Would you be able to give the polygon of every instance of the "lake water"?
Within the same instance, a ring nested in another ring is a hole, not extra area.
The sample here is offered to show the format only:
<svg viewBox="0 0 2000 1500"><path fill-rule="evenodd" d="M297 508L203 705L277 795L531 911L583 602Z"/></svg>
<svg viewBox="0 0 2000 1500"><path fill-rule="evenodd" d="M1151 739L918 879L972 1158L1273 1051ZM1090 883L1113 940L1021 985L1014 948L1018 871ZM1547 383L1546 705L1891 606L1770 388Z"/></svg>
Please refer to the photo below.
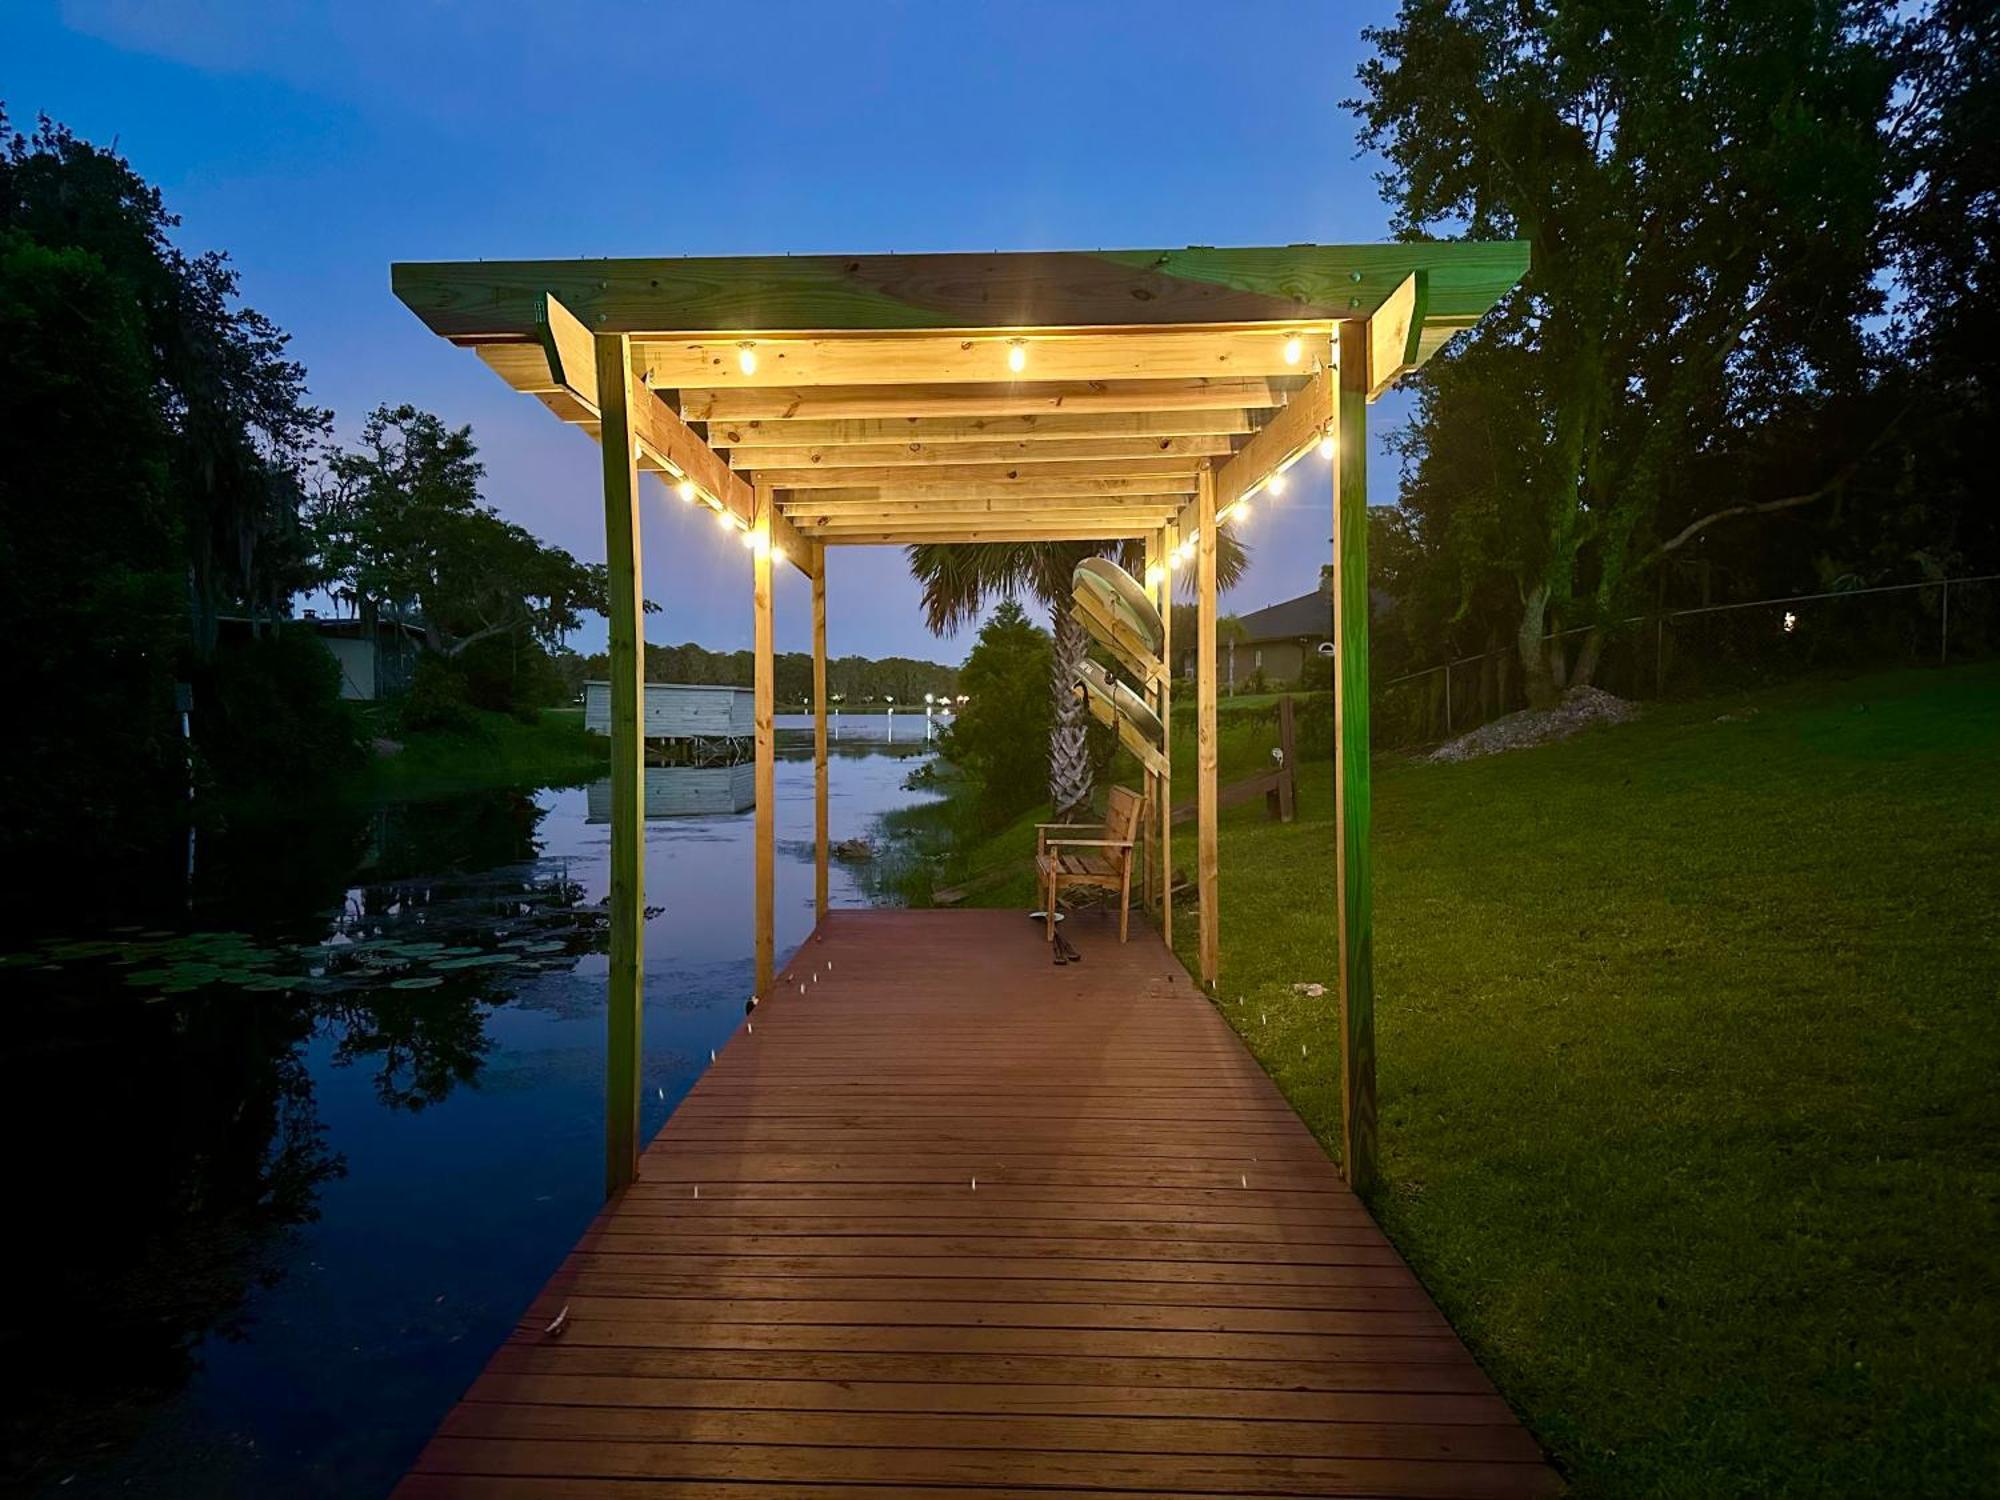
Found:
<svg viewBox="0 0 2000 1500"><path fill-rule="evenodd" d="M108 933L81 915L69 933L13 945L3 961L12 1025L0 1057L17 1280L0 1336L13 1375L4 1478L52 1494L344 1496L386 1492L601 1205L607 827L588 821L585 787L469 795L340 811L203 838L176 914ZM660 820L647 824L643 1137L651 1138L741 1018L752 977L752 814ZM832 838L868 836L881 813L924 799L902 784L923 753L923 717L846 716L829 782ZM788 744L777 765L777 945L781 962L812 928L812 764ZM852 871L834 863L832 901L867 904ZM811 720L785 718L783 742Z"/></svg>

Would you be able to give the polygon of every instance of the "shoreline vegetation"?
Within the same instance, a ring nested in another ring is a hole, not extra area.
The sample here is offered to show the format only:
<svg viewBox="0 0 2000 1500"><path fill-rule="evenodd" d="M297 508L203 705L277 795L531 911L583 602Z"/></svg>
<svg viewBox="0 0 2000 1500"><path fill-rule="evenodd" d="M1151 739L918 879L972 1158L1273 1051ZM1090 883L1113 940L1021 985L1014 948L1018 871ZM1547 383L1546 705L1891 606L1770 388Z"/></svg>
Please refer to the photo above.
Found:
<svg viewBox="0 0 2000 1500"><path fill-rule="evenodd" d="M1370 1207L1496 1382L1568 1473L1576 1494L1971 1493L1985 1487L2000 1397L2000 1312L1975 1290L2000 1283L2000 1104L1991 1083L2000 1073L2000 804L1991 763L2000 735L2000 665L1876 674L1646 708L1642 718L1551 745L1451 765L1383 755L1376 764L1376 937L1384 1180ZM1223 968L1215 1003L1327 1150L1337 1156L1330 741L1306 732L1302 711L1298 819L1282 826L1251 805L1221 815ZM975 906L1031 906L1034 809L995 831L977 831L965 778L946 765L932 784L947 800L889 816L878 881L884 893L923 906L940 891ZM1252 712L1224 710L1220 739L1223 782L1268 765L1267 733ZM1192 972L1196 923L1189 906L1177 911L1176 948ZM1193 870L1192 826L1177 839L1178 868Z"/></svg>
<svg viewBox="0 0 2000 1500"><path fill-rule="evenodd" d="M343 785L345 795L369 798L415 798L503 786L526 785L573 785L606 772L609 741L584 730L582 709L537 709L532 723L507 712L474 711L467 728L418 730L399 735L392 729L383 729L368 765Z"/></svg>

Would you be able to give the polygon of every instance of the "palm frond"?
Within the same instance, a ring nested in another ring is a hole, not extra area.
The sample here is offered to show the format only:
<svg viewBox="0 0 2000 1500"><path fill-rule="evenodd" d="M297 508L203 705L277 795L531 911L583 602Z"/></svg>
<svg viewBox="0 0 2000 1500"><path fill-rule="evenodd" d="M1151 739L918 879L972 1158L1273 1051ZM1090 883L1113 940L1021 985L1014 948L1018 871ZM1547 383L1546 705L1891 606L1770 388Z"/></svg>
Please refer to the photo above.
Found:
<svg viewBox="0 0 2000 1500"><path fill-rule="evenodd" d="M905 551L912 575L921 586L926 625L935 634L948 634L971 622L986 605L1001 597L1027 595L1047 607L1055 607L1070 597L1072 575L1077 563L1090 556L1110 556L1135 576L1144 577L1144 542L1130 539L1110 542L932 543L910 545ZM1248 562L1248 548L1226 527L1218 533L1217 564L1218 586L1226 589L1240 579ZM1192 569L1184 569L1183 592L1192 588Z"/></svg>

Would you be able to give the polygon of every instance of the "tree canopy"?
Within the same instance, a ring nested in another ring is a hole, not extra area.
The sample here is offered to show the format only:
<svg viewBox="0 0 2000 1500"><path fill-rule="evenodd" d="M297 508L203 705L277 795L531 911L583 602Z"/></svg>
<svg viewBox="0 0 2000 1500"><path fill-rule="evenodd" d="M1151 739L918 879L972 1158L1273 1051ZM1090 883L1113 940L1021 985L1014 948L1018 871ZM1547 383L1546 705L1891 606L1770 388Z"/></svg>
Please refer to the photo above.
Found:
<svg viewBox="0 0 2000 1500"><path fill-rule="evenodd" d="M326 462L327 481L309 510L321 584L368 619L385 610L421 626L430 649L451 658L490 638L509 635L551 650L580 625L585 611L601 611L607 586L603 567L582 564L562 549L547 545L482 502L479 486L484 474L469 427L449 428L438 417L408 405L382 406L370 414L356 449L332 453Z"/></svg>
<svg viewBox="0 0 2000 1500"><path fill-rule="evenodd" d="M1900 26L1879 7L1831 0L1724 0L1657 5L1640 0L1557 0L1531 7L1496 0L1405 0L1392 24L1368 32L1376 54L1360 71L1362 140L1388 158L1381 180L1399 233L1523 237L1532 244L1532 269L1520 293L1420 378L1418 414L1403 439L1410 542L1440 580L1447 621L1511 628L1532 697L1544 701L1568 681L1587 679L1604 628L1658 583L1655 575L1737 518L1791 512L1839 497L1898 434L1900 404L1878 400L1876 332L1888 309L1889 226L1910 173L1901 149ZM1548 635L1563 626L1594 626L1576 662Z"/></svg>

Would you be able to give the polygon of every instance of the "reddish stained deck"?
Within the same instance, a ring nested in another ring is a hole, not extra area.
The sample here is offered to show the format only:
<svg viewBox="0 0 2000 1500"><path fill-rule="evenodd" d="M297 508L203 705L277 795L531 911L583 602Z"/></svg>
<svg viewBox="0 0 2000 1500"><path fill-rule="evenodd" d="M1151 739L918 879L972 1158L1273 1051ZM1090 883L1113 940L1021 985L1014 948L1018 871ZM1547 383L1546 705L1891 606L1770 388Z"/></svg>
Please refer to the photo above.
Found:
<svg viewBox="0 0 2000 1500"><path fill-rule="evenodd" d="M741 1028L644 1154L639 1182L604 1210L396 1490L399 1497L723 1497L1043 1495L1521 1497L1557 1493L1554 1472L1268 1078L1149 930L1121 949L1100 922L1073 921L1083 964L1055 968L1036 928L1012 912L837 912L800 952L747 1032ZM567 1306L562 1335L543 1330Z"/></svg>

